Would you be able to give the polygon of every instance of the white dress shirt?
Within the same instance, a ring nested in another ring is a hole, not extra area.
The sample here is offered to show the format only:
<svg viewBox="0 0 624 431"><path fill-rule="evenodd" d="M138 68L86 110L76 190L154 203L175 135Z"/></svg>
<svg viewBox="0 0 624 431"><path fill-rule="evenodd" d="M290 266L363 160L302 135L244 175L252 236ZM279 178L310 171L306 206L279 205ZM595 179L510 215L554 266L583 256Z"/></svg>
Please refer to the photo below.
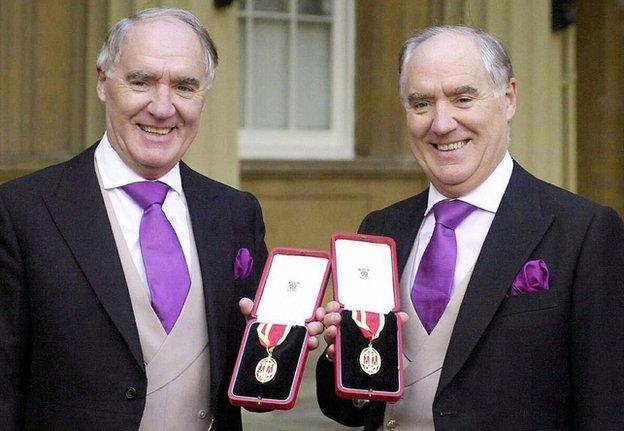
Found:
<svg viewBox="0 0 624 431"><path fill-rule="evenodd" d="M471 204L478 208L467 216L455 230L457 245L457 258L452 288L454 292L459 283L466 278L474 266L507 186L513 170L513 162L508 152L489 177L475 189L458 199ZM401 277L401 289L409 295L423 254L432 236L435 224L435 219L432 209L437 202L448 199L430 183L427 207L424 218L414 242L410 258L404 270L408 271L409 277ZM403 305L413 307L412 303Z"/></svg>
<svg viewBox="0 0 624 431"><path fill-rule="evenodd" d="M128 184L145 180L125 164L108 140L106 132L95 151L96 165L102 185L108 195L132 258L142 280L149 297L151 297L147 282L139 240L139 228L143 210L121 187ZM170 187L162 207L163 211L173 227L179 239L190 274L191 263L190 242L190 232L187 202L182 187L179 164L176 164L171 170L158 179Z"/></svg>

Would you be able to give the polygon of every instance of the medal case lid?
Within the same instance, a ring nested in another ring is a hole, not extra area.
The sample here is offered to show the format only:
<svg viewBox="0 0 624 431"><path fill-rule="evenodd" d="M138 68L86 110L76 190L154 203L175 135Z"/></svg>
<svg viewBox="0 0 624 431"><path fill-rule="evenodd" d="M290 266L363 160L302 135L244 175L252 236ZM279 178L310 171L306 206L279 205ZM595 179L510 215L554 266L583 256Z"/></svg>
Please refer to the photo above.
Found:
<svg viewBox="0 0 624 431"><path fill-rule="evenodd" d="M315 310L322 302L331 269L330 255L326 252L317 250L286 248L274 248L270 253L257 289L252 310L242 339L229 388L228 395L232 404L257 409L291 409L295 403L308 353L306 324L314 319ZM252 371L254 365L266 359L269 355L260 351L257 329L260 323L268 323L276 325L290 325L291 329L283 345L279 345L273 350L278 370L287 370L287 375L277 375L275 381L262 383ZM261 394L270 394L267 398Z"/></svg>
<svg viewBox="0 0 624 431"><path fill-rule="evenodd" d="M396 265L396 244L392 238L387 237L347 233L336 233L331 238L333 290L334 299L339 302L342 308L352 310L363 310L384 313L400 311L400 298L398 272Z"/></svg>
<svg viewBox="0 0 624 431"><path fill-rule="evenodd" d="M284 248L276 248L271 250L255 295L254 304L250 317L265 322L294 325L304 325L314 319L314 311L321 305L331 270L329 254L325 251L304 249Z"/></svg>
<svg viewBox="0 0 624 431"><path fill-rule="evenodd" d="M358 345L358 337L363 337L358 332L346 327L339 327L336 338L335 381L336 394L343 398L382 401L397 401L403 393L402 336L401 326L395 314L400 310L400 293L395 240L388 237L348 233L335 233L331 240L333 288L334 299L339 302L341 312L360 310L392 316L393 322L385 331L392 331L392 334L382 332L383 336L371 343L379 352L378 359L394 364L389 373L391 375L387 389L371 383L368 387L349 387L350 377L343 376L343 365L351 371L365 368L356 357L367 348ZM354 338L342 339L345 335ZM349 349L343 353L342 348Z"/></svg>

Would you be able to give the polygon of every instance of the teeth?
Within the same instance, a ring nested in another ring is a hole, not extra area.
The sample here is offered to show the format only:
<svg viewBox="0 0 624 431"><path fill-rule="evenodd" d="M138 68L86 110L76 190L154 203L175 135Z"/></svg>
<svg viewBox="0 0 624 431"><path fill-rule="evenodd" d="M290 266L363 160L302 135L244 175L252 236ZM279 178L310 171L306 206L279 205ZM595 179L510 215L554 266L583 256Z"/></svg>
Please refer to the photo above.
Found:
<svg viewBox="0 0 624 431"><path fill-rule="evenodd" d="M452 143L446 144L438 144L436 145L437 149L443 151L447 151L456 150L461 148L469 141L467 140L463 140L465 141L460 141Z"/></svg>
<svg viewBox="0 0 624 431"><path fill-rule="evenodd" d="M144 131L150 133L158 134L161 135L165 135L169 133L173 128L166 127L157 127L144 125L140 125L140 128Z"/></svg>

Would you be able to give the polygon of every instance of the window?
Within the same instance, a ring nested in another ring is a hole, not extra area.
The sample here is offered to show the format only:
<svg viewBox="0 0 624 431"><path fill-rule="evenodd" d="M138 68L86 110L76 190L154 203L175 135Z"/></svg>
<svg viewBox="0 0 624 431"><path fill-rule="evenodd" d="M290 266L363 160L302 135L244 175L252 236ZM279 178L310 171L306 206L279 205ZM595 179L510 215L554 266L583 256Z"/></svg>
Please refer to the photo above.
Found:
<svg viewBox="0 0 624 431"><path fill-rule="evenodd" d="M242 0L240 4L240 111L239 154L241 158L278 159L347 159L353 157L353 122L354 0Z"/></svg>

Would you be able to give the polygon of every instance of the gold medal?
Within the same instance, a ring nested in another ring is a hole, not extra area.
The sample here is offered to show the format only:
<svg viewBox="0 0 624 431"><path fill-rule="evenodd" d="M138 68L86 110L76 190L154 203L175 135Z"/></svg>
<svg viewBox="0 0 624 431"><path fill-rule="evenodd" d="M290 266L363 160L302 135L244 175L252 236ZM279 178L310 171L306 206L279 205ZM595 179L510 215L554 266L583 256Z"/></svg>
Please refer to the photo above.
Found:
<svg viewBox="0 0 624 431"><path fill-rule="evenodd" d="M385 317L383 314L357 310L352 312L352 319L359 328L361 333L369 342L368 347L364 348L360 354L359 360L361 369L366 373L370 375L376 374L380 370L382 361L380 354L372 345L373 340L378 338L385 324Z"/></svg>
<svg viewBox="0 0 624 431"><path fill-rule="evenodd" d="M256 366L255 371L255 377L258 382L263 383L271 381L276 375L278 366L277 361L272 357L272 353L275 347L283 342L286 338L291 328L291 325L285 325L260 323L257 328L258 337L260 344L266 348L268 356L260 360Z"/></svg>
<svg viewBox="0 0 624 431"><path fill-rule="evenodd" d="M381 366L381 358L379 352L370 345L361 351L359 359L360 365L363 371L370 375L376 374L380 370Z"/></svg>
<svg viewBox="0 0 624 431"><path fill-rule="evenodd" d="M273 379L276 374L278 365L274 358L270 355L260 360L256 366L255 371L255 379L261 383L265 383Z"/></svg>

